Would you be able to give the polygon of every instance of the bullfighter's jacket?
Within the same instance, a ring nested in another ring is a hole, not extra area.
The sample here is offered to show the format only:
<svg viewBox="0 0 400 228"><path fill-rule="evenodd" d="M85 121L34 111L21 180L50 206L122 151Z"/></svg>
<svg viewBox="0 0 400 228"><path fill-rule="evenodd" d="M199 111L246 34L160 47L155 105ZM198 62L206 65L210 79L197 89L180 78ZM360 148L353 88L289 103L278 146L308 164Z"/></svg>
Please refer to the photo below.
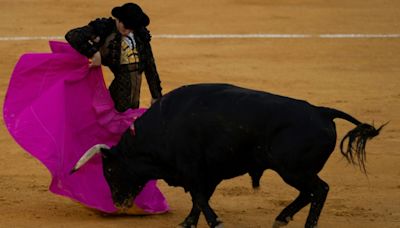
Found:
<svg viewBox="0 0 400 228"><path fill-rule="evenodd" d="M117 29L115 20L112 18L98 18L98 19L91 21L88 25L70 30L65 36L66 39L71 46L79 52L89 58L90 58L98 51L101 53L102 65L108 66L114 75L116 80L119 75L123 74L126 68L122 67L121 60L121 44L122 36ZM147 80L152 98L157 99L162 96L161 82L157 70L150 43L151 37L150 32L144 27L133 31L134 35L134 39L139 58L139 61L134 69L140 74L144 72ZM110 92L113 93L113 92L110 87Z"/></svg>

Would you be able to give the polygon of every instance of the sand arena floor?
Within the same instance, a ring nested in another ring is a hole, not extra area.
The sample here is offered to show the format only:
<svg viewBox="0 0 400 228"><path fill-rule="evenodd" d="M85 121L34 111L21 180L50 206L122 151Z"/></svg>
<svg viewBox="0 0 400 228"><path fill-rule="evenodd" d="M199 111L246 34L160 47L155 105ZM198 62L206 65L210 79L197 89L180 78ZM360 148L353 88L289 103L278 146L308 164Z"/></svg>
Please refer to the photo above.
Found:
<svg viewBox="0 0 400 228"><path fill-rule="evenodd" d="M400 42L400 38L320 38L319 34L395 34L400 32L400 0L337 0L284 0L280 1L264 0L212 0L194 1L170 0L137 1L152 19L150 27L153 34L311 34L312 38L214 39L177 39L153 38L152 45L165 93L184 84L203 82L225 82L306 100L314 104L334 107L346 111L364 122L379 124L390 121L382 134L367 145L367 160L368 178L356 168L346 163L337 147L319 176L330 184L331 189L320 219L319 227L400 227ZM77 203L49 192L50 175L44 166L19 147L10 136L1 120L0 139L2 150L0 154L0 227L173 227L184 219L191 205L189 196L180 188L173 188L160 181L159 186L167 198L172 209L170 213L152 216L107 216L84 207ZM62 36L71 28L87 24L93 18L110 15L110 9L124 1L110 1L2 0L0 6L0 37ZM253 193L248 175L223 182L216 191L211 201L213 207L225 223L225 227L270 227L278 213L297 195L297 191L285 184L276 173L267 170L262 179L261 190ZM1 108L13 67L21 54L28 52L50 52L46 40L4 40L0 41L1 58L0 65L0 94ZM287 227L303 227L309 209L305 207ZM340 140L353 126L346 121L336 120ZM145 108L150 101L147 85L143 83L142 104ZM112 75L104 68L106 83L110 82ZM198 227L207 227L202 216Z"/></svg>

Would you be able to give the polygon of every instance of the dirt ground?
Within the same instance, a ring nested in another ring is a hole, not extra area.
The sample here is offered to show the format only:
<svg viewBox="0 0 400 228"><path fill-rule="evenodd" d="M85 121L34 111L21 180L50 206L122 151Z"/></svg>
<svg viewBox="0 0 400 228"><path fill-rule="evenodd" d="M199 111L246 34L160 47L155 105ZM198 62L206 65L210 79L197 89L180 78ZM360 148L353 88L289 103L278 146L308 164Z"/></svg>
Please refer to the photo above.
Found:
<svg viewBox="0 0 400 228"><path fill-rule="evenodd" d="M152 44L165 93L184 84L203 82L225 82L306 100L314 104L328 106L343 110L363 121L377 125L390 121L380 136L367 144L367 162L368 176L363 175L358 168L349 165L336 148L320 175L330 186L330 191L319 222L319 227L400 227L400 38L347 38L325 39L320 38L234 39L168 39L154 37ZM154 35L167 34L253 34L258 33L281 34L394 34L400 31L400 0L208 0L196 1L174 0L168 1L158 0L146 1L137 1L152 19L150 29ZM171 212L162 215L144 216L109 216L84 207L77 203L49 192L50 175L43 165L24 151L14 142L1 121L0 144L3 149L0 155L0 227L175 227L188 214L191 204L189 196L180 188L169 187L162 181L158 182L171 207ZM110 15L110 8L125 2L100 0L92 1L71 0L67 1L47 0L2 0L0 6L0 37L62 36L71 28L87 24L91 19ZM276 173L267 170L262 179L261 188L258 192L253 192L248 175L223 182L214 193L211 204L227 227L270 227L278 213L297 195L297 191L284 183ZM30 40L10 41L0 40L0 98L2 107L10 76L14 66L21 54L28 52L50 52L46 40ZM308 209L304 208L287 227L303 227ZM339 139L354 126L344 120L336 120ZM146 83L143 83L142 103L145 108L150 100ZM104 69L106 81L110 82L112 76L108 70ZM207 227L202 216L198 227Z"/></svg>

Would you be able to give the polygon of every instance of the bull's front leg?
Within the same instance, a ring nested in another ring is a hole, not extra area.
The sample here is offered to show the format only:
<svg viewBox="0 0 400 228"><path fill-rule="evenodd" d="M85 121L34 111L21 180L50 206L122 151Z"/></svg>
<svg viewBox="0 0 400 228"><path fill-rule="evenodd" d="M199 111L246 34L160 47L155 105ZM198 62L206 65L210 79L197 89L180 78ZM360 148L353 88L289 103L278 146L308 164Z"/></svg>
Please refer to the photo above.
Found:
<svg viewBox="0 0 400 228"><path fill-rule="evenodd" d="M193 204L192 208L189 214L182 223L180 223L178 227L183 228L193 228L197 227L198 220L201 212L200 208L198 207L196 203L192 200L192 204Z"/></svg>
<svg viewBox="0 0 400 228"><path fill-rule="evenodd" d="M195 194L191 193L194 204L198 206L203 213L206 219L208 225L212 228L223 228L223 224L221 220L219 220L217 215L216 214L210 206L208 202L210 197L206 197L202 194Z"/></svg>

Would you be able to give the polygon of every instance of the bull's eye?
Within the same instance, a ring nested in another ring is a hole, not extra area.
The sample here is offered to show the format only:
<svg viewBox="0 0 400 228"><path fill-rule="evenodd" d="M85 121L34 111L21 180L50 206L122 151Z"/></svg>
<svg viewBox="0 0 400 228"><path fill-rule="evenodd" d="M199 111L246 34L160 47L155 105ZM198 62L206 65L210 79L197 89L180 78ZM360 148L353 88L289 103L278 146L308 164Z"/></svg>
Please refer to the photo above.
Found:
<svg viewBox="0 0 400 228"><path fill-rule="evenodd" d="M107 171L110 172L113 170L110 168L108 168Z"/></svg>

